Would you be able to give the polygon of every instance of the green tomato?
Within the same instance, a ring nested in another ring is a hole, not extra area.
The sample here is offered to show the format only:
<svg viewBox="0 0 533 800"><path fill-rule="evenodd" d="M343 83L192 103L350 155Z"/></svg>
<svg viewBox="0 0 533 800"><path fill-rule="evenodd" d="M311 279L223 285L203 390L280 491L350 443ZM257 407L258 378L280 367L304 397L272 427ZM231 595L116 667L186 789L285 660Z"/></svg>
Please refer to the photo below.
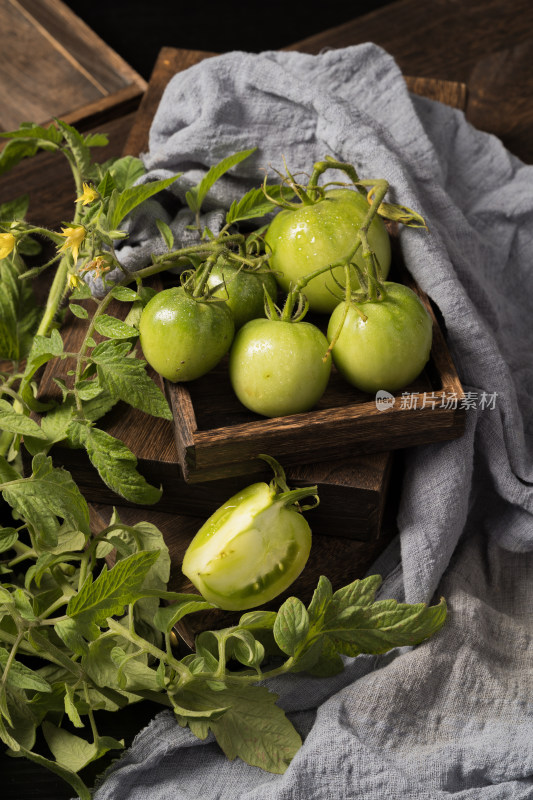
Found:
<svg viewBox="0 0 533 800"><path fill-rule="evenodd" d="M220 286L212 295L225 301L233 314L236 331L251 319L265 316L264 307L265 300L264 288L275 302L277 294L277 283L274 274L270 272L261 273L239 269L233 265L217 262L210 273L207 283L212 288Z"/></svg>
<svg viewBox="0 0 533 800"><path fill-rule="evenodd" d="M293 322L260 318L250 321L237 332L230 354L229 368L232 387L241 403L254 412L269 417L283 416L310 410L321 397L326 387L331 369L331 358L323 360L328 348L328 341L318 328L307 322Z"/></svg>
<svg viewBox="0 0 533 800"><path fill-rule="evenodd" d="M385 294L384 300L358 302L357 306L365 318L350 304L338 339L332 350L334 363L341 374L352 384L363 391L373 393L381 389L393 392L406 386L418 376L429 359L432 340L432 322L429 314L421 301L413 291L401 284L384 282ZM343 302L335 308L330 319L327 332L330 343L337 333L347 305Z"/></svg>
<svg viewBox="0 0 533 800"><path fill-rule="evenodd" d="M325 192L325 198L312 205L303 205L295 209L284 209L275 216L265 235L265 242L271 250L270 266L275 272L280 285L286 292L292 283L320 268L335 263L348 256L354 246L356 235L369 209L369 205L365 197L358 192L347 189L336 189ZM332 278L332 274L344 287L345 281L344 267L338 267L313 279L303 290L313 311L330 313L342 299L341 291ZM381 219L375 216L368 231L368 241L379 262L383 280L388 275L391 258L389 235ZM361 268L365 267L360 248L354 260ZM359 283L353 269L352 288L358 289Z"/></svg>
<svg viewBox="0 0 533 800"><path fill-rule="evenodd" d="M298 490L278 495L265 483L256 483L235 495L214 513L200 529L190 544L183 559L182 570L204 597L214 605L227 610L245 610L266 603L283 591L299 576L307 561L311 546L311 533L308 523L293 505L297 499L310 494L310 490Z"/></svg>
<svg viewBox="0 0 533 800"><path fill-rule="evenodd" d="M216 301L203 301L193 298L180 286L161 291L148 302L142 313L139 324L141 346L146 360L158 373L172 382L193 380L203 375L214 367L228 351L234 335L234 324L232 315L225 303Z"/></svg>

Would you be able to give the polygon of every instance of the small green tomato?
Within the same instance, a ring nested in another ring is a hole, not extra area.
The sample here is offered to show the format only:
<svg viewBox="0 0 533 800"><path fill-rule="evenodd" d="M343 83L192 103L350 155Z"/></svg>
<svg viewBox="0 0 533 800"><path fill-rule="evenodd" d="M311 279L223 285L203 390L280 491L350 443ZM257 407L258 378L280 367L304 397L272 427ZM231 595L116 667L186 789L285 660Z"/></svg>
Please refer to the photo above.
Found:
<svg viewBox="0 0 533 800"><path fill-rule="evenodd" d="M263 290L267 290L271 298L275 301L277 293L277 283L273 272L261 272L246 270L220 261L215 264L210 273L207 283L210 288L220 287L214 291L213 296L225 301L232 312L236 331L251 319L265 316L264 306L265 300Z"/></svg>
<svg viewBox="0 0 533 800"><path fill-rule="evenodd" d="M412 382L420 373L429 359L432 340L432 322L429 314L417 295L406 286L391 282L384 282L385 297L380 301L370 300L357 303L358 311L351 303L347 310L345 301L336 307L331 316L328 327L328 338L330 343L339 330L344 313L347 311L339 337L332 350L334 363L341 374L353 385L365 392L374 393L381 389L391 392L397 391Z"/></svg>
<svg viewBox="0 0 533 800"><path fill-rule="evenodd" d="M232 315L226 304L220 301L204 301L194 298L180 286L161 291L148 302L142 313L139 325L141 347L148 363L162 376L173 382L194 380L212 369L222 358L230 347L234 333L234 324Z"/></svg>
<svg viewBox="0 0 533 800"><path fill-rule="evenodd" d="M325 391L331 369L331 357L323 360L328 350L328 342L320 330L311 323L262 318L250 321L237 333L230 354L229 368L232 387L241 403L254 412L269 417L283 416L308 411L315 405Z"/></svg>

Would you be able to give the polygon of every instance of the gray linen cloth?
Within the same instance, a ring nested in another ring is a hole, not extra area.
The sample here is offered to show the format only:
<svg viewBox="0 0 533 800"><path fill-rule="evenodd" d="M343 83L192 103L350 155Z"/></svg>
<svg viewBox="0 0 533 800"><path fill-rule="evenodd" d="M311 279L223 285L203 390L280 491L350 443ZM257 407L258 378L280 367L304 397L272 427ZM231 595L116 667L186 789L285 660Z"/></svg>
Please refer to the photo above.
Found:
<svg viewBox="0 0 533 800"><path fill-rule="evenodd" d="M386 576L380 596L430 602L435 594L446 596L450 611L446 626L437 636L415 649L402 648L379 658L364 656L347 660L344 674L324 681L301 675L271 681L305 742L284 776L269 775L240 761L227 762L212 738L203 743L175 724L169 712L160 713L111 770L96 794L96 800L288 800L415 798L422 800L520 800L533 797L533 493L532 489L533 303L533 170L508 153L497 138L471 128L460 111L409 94L395 61L379 47L368 44L313 56L294 53L231 53L205 61L172 79L154 119L146 162L149 180L184 171L186 180L175 185L176 198L212 164L235 150L258 146L257 152L219 185L211 212L262 178L261 167L281 166L283 154L293 170L307 170L326 153L355 164L362 178L387 178L393 199L422 212L429 225L429 234L407 228L401 232L402 250L411 273L442 310L454 359L473 406L467 412L466 433L460 440L408 450L398 523L400 535L371 571ZM162 213L152 208L140 223L132 220L132 238L122 252L127 267L136 268L158 243L149 219ZM166 220L176 226L175 211Z"/></svg>

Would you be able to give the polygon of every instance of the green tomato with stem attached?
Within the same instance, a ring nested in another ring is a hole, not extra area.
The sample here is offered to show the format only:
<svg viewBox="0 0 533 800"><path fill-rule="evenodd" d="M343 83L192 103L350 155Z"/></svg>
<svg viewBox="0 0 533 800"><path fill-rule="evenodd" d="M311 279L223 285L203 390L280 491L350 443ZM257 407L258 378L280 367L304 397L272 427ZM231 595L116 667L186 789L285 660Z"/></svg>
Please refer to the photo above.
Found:
<svg viewBox="0 0 533 800"><path fill-rule="evenodd" d="M142 313L139 324L140 342L146 360L158 373L172 382L191 381L203 375L215 367L229 349L234 335L234 321L230 310L224 302L195 298L181 286L166 289L156 294L147 304Z"/></svg>
<svg viewBox="0 0 533 800"><path fill-rule="evenodd" d="M212 268L206 283L211 289L215 289L213 296L225 301L233 314L236 331L251 319L265 316L264 306L265 302L264 292L267 291L274 302L277 295L277 283L274 274L269 271L257 271L249 270L244 267L239 268L220 259Z"/></svg>
<svg viewBox="0 0 533 800"><path fill-rule="evenodd" d="M279 468L283 477L281 488L274 480L270 485L263 482L255 483L233 496L210 517L194 537L184 556L182 570L206 600L225 610L245 610L267 603L290 586L302 571L308 559L311 546L311 529L296 504L305 497L316 496L316 486L289 490L284 481L283 471Z"/></svg>
<svg viewBox="0 0 533 800"><path fill-rule="evenodd" d="M269 264L275 272L279 284L286 291L300 279L316 270L348 257L356 242L357 233L370 208L365 196L357 191L346 189L326 190L323 198L311 204L303 204L297 208L281 210L274 218L265 235L265 242L271 253ZM311 310L326 313L331 312L342 299L342 292L333 277L344 287L345 283L344 267L338 267L314 278L303 288ZM380 267L382 280L386 278L390 269L391 255L389 235L382 220L376 215L370 225L367 236L369 245L375 254ZM354 257L354 262L364 270L364 262L361 246ZM359 285L355 270L351 268L351 289L357 289Z"/></svg>
<svg viewBox="0 0 533 800"><path fill-rule="evenodd" d="M232 387L241 403L254 412L269 417L283 416L308 411L316 404L326 389L331 369L331 355L326 358L328 343L323 333L312 323L260 318L252 320L244 325L237 333L230 352L229 369Z"/></svg>
<svg viewBox="0 0 533 800"><path fill-rule="evenodd" d="M397 391L412 382L420 373L429 359L432 341L432 321L430 315L417 295L406 286L386 281L382 286L383 296L381 300L367 300L355 303L341 303L334 310L329 321L327 334L330 342L340 333L332 351L334 363L339 371L352 385L365 392L374 393L381 389L391 392Z"/></svg>

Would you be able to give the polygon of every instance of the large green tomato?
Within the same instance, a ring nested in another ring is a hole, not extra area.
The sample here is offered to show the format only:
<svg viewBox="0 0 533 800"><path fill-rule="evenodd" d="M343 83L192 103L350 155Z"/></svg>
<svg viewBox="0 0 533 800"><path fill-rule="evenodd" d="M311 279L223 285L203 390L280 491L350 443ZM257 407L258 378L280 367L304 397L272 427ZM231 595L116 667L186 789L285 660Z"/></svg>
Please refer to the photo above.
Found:
<svg viewBox="0 0 533 800"><path fill-rule="evenodd" d="M275 303L277 292L277 285L275 275L270 272L256 272L240 269L230 264L219 262L211 270L208 280L208 284L211 288L220 286L213 295L226 302L233 314L236 331L251 319L265 316L264 309L265 298L264 293L264 287Z"/></svg>
<svg viewBox="0 0 533 800"><path fill-rule="evenodd" d="M139 326L141 347L148 363L160 374L172 382L194 380L213 368L229 350L234 334L234 324L232 315L225 302L213 301L200 301L192 297L180 286L161 291L148 302L141 316Z"/></svg>
<svg viewBox="0 0 533 800"><path fill-rule="evenodd" d="M269 264L275 272L280 286L287 292L291 283L320 268L337 262L347 256L354 246L357 232L369 209L368 201L359 192L347 189L334 189L326 192L325 198L312 205L303 205L295 209L284 209L275 216L265 235L265 242L272 252ZM340 301L342 292L332 278L331 273L327 272L315 278L303 289L312 310L320 312L331 312ZM368 234L368 241L379 262L383 280L388 275L391 258L389 236L381 219L376 216L371 223ZM341 284L345 284L344 267L339 267L332 272ZM365 266L360 248L354 261L360 266ZM353 278L352 288L359 288L359 283L352 269Z"/></svg>
<svg viewBox="0 0 533 800"><path fill-rule="evenodd" d="M308 490L298 490L282 495L276 495L266 483L256 483L235 495L216 511L199 530L186 551L182 565L183 572L208 601L226 610L244 610L264 604L286 589L298 576L307 562L311 546L311 531L306 520L293 504L301 494L309 494Z"/></svg>
<svg viewBox="0 0 533 800"><path fill-rule="evenodd" d="M384 282L385 294L384 300L359 302L357 306L366 318L365 320L350 303L339 338L333 348L333 357L336 367L347 380L362 391L373 393L381 389L391 392L401 389L413 381L423 369L429 358L432 340L432 321L425 307L415 293L406 286L390 282ZM328 339L331 341L339 329L346 306L344 302L335 307L328 325Z"/></svg>
<svg viewBox="0 0 533 800"><path fill-rule="evenodd" d="M250 321L237 332L230 354L229 369L232 386L239 400L250 410L268 417L283 416L310 410L322 396L329 378L331 367L331 357L324 361L324 357L328 349L328 341L317 327L307 322L293 322L260 318Z"/></svg>

